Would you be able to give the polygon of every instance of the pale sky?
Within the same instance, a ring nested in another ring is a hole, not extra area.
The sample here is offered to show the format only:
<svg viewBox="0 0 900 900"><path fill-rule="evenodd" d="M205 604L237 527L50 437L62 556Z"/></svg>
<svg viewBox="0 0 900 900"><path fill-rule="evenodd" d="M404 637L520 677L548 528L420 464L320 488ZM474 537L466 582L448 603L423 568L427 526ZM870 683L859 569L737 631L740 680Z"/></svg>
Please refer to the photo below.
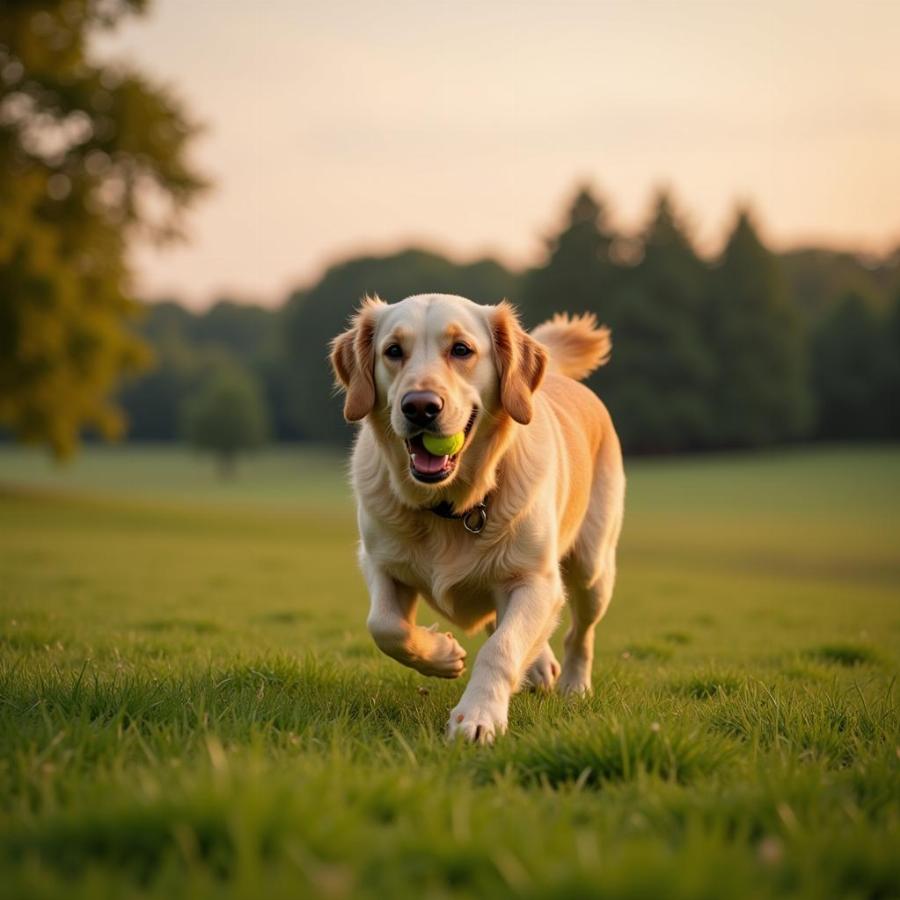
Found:
<svg viewBox="0 0 900 900"><path fill-rule="evenodd" d="M616 223L632 229L643 220L656 187L671 186L704 250L715 249L737 201L751 203L769 241L777 248L815 242L881 252L900 243L900 4L899 0L708 2L583 2L372 0L155 0L150 13L104 41L103 53L129 58L177 91L208 130L195 146L195 159L218 183L189 216L189 241L181 246L136 254L140 293L149 297L172 293L200 307L222 292L274 305L294 286L309 283L331 262L364 250L384 252L410 242L441 248L460 260L491 253L513 266L534 262L578 181L590 180L609 198Z"/></svg>

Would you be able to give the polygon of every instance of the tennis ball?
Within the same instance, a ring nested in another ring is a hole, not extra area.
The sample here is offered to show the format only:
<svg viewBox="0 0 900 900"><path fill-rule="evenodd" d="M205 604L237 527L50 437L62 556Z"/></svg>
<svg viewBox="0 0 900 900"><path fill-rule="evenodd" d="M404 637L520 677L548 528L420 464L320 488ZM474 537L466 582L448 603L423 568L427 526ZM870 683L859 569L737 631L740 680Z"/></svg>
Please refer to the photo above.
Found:
<svg viewBox="0 0 900 900"><path fill-rule="evenodd" d="M451 456L457 453L462 447L465 440L465 435L463 431L458 433L443 437L430 434L423 435L423 444L427 451L433 455L440 456Z"/></svg>

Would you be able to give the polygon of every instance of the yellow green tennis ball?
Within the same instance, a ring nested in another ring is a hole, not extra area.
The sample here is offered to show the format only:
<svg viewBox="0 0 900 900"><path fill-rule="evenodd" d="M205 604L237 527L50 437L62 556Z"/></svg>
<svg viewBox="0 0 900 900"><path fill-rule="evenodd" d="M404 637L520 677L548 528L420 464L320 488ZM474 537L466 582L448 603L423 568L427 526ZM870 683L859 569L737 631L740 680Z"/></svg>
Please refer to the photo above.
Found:
<svg viewBox="0 0 900 900"><path fill-rule="evenodd" d="M433 455L438 456L451 456L459 452L463 445L465 440L465 436L464 432L459 432L455 434L447 436L440 436L429 434L423 435L423 443L426 450Z"/></svg>

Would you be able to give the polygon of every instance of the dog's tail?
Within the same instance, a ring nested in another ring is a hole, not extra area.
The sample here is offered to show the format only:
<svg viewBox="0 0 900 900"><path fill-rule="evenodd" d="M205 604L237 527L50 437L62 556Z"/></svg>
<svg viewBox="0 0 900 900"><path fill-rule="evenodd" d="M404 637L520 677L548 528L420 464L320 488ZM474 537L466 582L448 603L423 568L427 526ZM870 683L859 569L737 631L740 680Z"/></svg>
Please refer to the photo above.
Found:
<svg viewBox="0 0 900 900"><path fill-rule="evenodd" d="M608 362L612 347L610 328L598 325L595 314L587 313L574 317L567 314L557 314L551 319L539 325L531 332L531 336L549 350L551 371L555 371L581 381L597 368Z"/></svg>

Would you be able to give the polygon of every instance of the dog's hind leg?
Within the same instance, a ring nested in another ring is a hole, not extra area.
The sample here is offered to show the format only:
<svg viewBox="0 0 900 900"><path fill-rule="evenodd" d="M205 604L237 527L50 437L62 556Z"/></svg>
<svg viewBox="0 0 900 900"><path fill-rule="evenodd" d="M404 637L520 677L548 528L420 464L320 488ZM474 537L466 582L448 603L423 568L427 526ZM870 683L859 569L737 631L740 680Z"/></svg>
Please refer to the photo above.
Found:
<svg viewBox="0 0 900 900"><path fill-rule="evenodd" d="M527 670L523 682L523 687L539 691L552 690L560 674L560 665L549 643L545 642L536 657Z"/></svg>
<svg viewBox="0 0 900 900"><path fill-rule="evenodd" d="M456 678L464 672L466 652L450 632L443 632L417 625L415 621L417 594L412 588L396 581L362 553L361 566L370 594L370 608L367 624L370 632L379 649L399 662L428 676Z"/></svg>
<svg viewBox="0 0 900 900"><path fill-rule="evenodd" d="M558 689L564 693L582 694L590 692L596 626L607 610L612 597L616 575L616 550L622 523L625 484L618 442L601 452L592 489L591 503L575 545L563 565L563 576L566 586L571 616L571 624L564 641L565 653Z"/></svg>
<svg viewBox="0 0 900 900"><path fill-rule="evenodd" d="M558 688L561 693L587 693L591 691L591 680L596 626L607 610L612 594L615 578L615 555L610 553L595 580L591 583L578 565L567 566L565 576L571 616L571 624L564 639L565 655Z"/></svg>

